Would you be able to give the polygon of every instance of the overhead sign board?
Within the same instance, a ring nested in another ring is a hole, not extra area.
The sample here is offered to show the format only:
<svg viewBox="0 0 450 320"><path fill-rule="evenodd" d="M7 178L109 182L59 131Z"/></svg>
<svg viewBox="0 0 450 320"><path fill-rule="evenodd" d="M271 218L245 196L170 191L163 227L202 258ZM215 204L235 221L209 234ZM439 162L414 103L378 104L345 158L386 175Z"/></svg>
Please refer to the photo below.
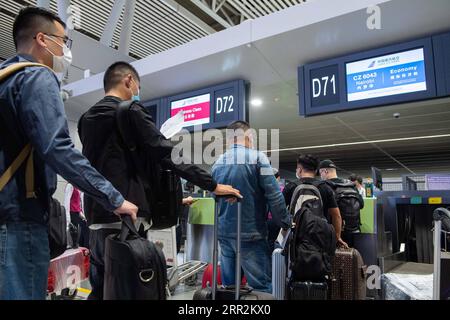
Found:
<svg viewBox="0 0 450 320"><path fill-rule="evenodd" d="M417 40L358 53L305 65L298 68L300 116L309 116L353 110L436 98L450 96L450 33L446 33Z"/></svg>

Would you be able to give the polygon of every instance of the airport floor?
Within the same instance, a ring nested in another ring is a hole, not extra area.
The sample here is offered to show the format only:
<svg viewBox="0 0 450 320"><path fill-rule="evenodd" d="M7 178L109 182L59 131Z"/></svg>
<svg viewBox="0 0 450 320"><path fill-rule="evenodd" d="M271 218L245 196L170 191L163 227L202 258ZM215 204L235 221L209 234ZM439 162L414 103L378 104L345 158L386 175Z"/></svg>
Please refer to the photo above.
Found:
<svg viewBox="0 0 450 320"><path fill-rule="evenodd" d="M193 300L193 296L195 291L201 287L202 271L198 275L196 285L194 286L189 285L181 283L177 286L174 292L167 300ZM72 298L75 300L86 300L91 292L91 287L88 279L78 285L76 296ZM179 266L185 262L184 252L180 252L177 257ZM51 300L51 298L49 295L48 299Z"/></svg>

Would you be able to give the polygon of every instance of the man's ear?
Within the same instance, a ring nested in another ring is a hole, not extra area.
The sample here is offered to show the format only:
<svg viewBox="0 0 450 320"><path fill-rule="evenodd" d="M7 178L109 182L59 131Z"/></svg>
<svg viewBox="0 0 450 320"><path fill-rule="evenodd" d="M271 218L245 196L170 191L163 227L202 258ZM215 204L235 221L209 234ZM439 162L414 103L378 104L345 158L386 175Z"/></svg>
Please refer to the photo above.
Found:
<svg viewBox="0 0 450 320"><path fill-rule="evenodd" d="M126 76L123 80L126 88L129 89L131 89L131 80L130 76Z"/></svg>
<svg viewBox="0 0 450 320"><path fill-rule="evenodd" d="M39 46L46 48L47 46L47 44L45 42L45 37L44 33L40 32L38 33L37 33L35 37L36 41L37 42Z"/></svg>

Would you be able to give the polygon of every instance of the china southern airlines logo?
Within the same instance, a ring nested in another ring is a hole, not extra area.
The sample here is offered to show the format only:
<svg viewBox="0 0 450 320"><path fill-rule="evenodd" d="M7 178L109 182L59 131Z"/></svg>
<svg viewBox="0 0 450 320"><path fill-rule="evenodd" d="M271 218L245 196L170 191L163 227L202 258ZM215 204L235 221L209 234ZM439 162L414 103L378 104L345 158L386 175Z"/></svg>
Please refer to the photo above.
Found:
<svg viewBox="0 0 450 320"><path fill-rule="evenodd" d="M368 67L369 69L374 67L376 63L376 60L374 60Z"/></svg>

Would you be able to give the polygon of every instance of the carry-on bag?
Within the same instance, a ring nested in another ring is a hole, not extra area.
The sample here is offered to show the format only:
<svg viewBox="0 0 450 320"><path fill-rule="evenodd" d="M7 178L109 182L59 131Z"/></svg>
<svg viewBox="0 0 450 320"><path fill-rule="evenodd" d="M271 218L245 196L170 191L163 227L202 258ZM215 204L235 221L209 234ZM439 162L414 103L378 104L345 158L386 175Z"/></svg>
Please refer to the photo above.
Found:
<svg viewBox="0 0 450 320"><path fill-rule="evenodd" d="M364 264L363 260L360 254L357 250L352 248L348 249L342 248L338 248L332 263L332 269L330 291L330 298L333 300L365 300L366 296L366 272L367 268Z"/></svg>
<svg viewBox="0 0 450 320"><path fill-rule="evenodd" d="M167 273L166 260L160 248L148 240L140 236L134 225L130 216L123 216L121 233L117 235L111 235L106 239L104 256L105 264L104 287L104 300L166 300Z"/></svg>
<svg viewBox="0 0 450 320"><path fill-rule="evenodd" d="M214 230L213 253L213 267L212 286L195 291L193 299L196 300L274 300L274 298L271 294L255 291L248 287L241 287L241 216L242 204L240 199L237 199L237 236L236 269L236 282L234 286L223 288L217 288L217 277L218 255L218 214L220 203L220 201L226 198L230 198L231 196L220 197L216 196L216 202L214 216ZM235 289L239 287L239 291Z"/></svg>
<svg viewBox="0 0 450 320"><path fill-rule="evenodd" d="M272 254L272 289L273 289L272 293L276 300L286 300L286 293L287 271L287 257L284 252L285 250L281 248L276 248Z"/></svg>

